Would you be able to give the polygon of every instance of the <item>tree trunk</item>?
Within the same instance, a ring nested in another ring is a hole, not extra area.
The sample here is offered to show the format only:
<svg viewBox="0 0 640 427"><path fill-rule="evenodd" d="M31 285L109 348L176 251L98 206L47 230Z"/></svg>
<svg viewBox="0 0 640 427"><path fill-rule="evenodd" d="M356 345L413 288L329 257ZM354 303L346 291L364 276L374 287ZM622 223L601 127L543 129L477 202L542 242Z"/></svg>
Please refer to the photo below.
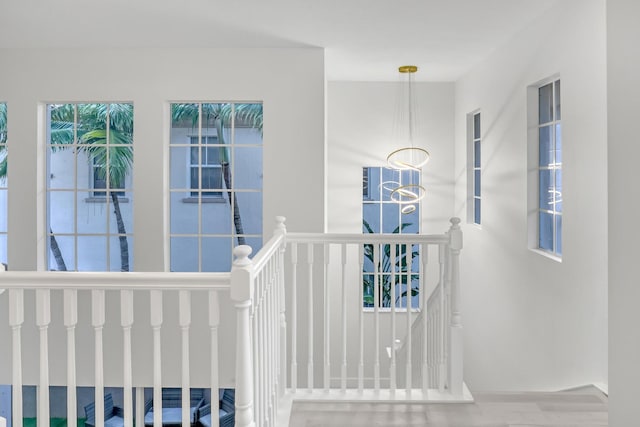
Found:
<svg viewBox="0 0 640 427"><path fill-rule="evenodd" d="M129 254L128 243L127 239L125 235L126 231L122 217L117 192L111 191L110 193L112 202L114 206L114 212L116 219L119 236L120 251L121 259L121 267L120 271L125 272L129 272Z"/></svg>
<svg viewBox="0 0 640 427"><path fill-rule="evenodd" d="M50 248L56 262L58 271L67 271L67 268L56 239L50 227Z"/></svg>
<svg viewBox="0 0 640 427"><path fill-rule="evenodd" d="M232 178L230 169L228 161L221 164L224 182L227 189L229 190L228 195L228 199L230 204L233 208L233 220L237 236L238 245L246 245L244 234L241 216L236 197L235 192L232 191Z"/></svg>

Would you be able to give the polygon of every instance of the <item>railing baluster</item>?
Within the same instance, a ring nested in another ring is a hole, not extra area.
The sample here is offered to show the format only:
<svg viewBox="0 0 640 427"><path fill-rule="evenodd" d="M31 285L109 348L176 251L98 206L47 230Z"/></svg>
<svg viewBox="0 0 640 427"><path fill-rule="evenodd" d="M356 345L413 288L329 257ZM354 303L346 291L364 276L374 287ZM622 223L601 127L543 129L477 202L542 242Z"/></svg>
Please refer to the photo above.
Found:
<svg viewBox="0 0 640 427"><path fill-rule="evenodd" d="M162 427L162 378L161 337L161 328L163 321L163 293L159 290L152 290L150 293L150 321L153 332L153 421L154 427Z"/></svg>
<svg viewBox="0 0 640 427"><path fill-rule="evenodd" d="M380 262L380 244L373 244L374 252L374 334L375 338L374 340L375 344L374 351L374 389L379 392L380 386L380 335L379 312L379 307L381 303L380 292L381 269Z"/></svg>
<svg viewBox="0 0 640 427"><path fill-rule="evenodd" d="M76 373L76 358L75 329L78 321L77 308L77 290L67 289L63 291L64 305L64 325L67 331L67 427L77 427L77 406L76 399L77 395L76 388L77 384Z"/></svg>
<svg viewBox="0 0 640 427"><path fill-rule="evenodd" d="M253 410L254 384L252 380L252 343L251 331L250 310L252 303L253 292L252 285L251 261L248 257L251 253L251 247L242 245L234 249L235 258L231 273L231 297L235 302L237 317L236 326L237 330L236 337L236 396L235 404L236 410L235 427L262 427L260 420L256 423Z"/></svg>
<svg viewBox="0 0 640 427"><path fill-rule="evenodd" d="M342 315L341 319L342 327L342 355L341 378L341 388L343 392L346 392L347 378L347 248L346 244L342 244L341 247L342 275ZM359 311L362 312L362 307L359 307ZM359 288L362 288L361 283Z"/></svg>
<svg viewBox="0 0 640 427"><path fill-rule="evenodd" d="M145 407L144 403L145 399L144 387L135 387L135 396L137 404L135 407L135 426L144 426Z"/></svg>
<svg viewBox="0 0 640 427"><path fill-rule="evenodd" d="M267 310L265 298L265 286L266 288L264 269L258 276L258 297L256 298L259 309L259 316L260 346L261 350L259 354L260 362L260 385L261 407L261 422L265 427L269 426L267 392L268 388L268 365L267 361L268 357L268 344L266 334L266 312Z"/></svg>
<svg viewBox="0 0 640 427"><path fill-rule="evenodd" d="M444 303L445 299L444 285L446 280L445 276L446 266L445 261L446 257L445 252L445 245L439 245L439 268L440 266L439 280L443 287L439 295L438 321L439 327L437 332L438 336L438 373L438 388L440 392L444 392L445 388L446 368L446 357L445 353L446 349L445 340L445 329L447 326L447 320L445 307Z"/></svg>
<svg viewBox="0 0 640 427"><path fill-rule="evenodd" d="M313 317L314 313L313 300L313 255L313 244L308 244L307 247L308 281L308 308L307 306L308 314L308 349L307 384L308 391L312 391L314 387L314 374L313 370L314 366L314 356L313 352L314 348L313 343L314 339L313 328Z"/></svg>
<svg viewBox="0 0 640 427"><path fill-rule="evenodd" d="M291 388L294 393L297 391L297 303L297 243L291 243L291 271L292 269L291 278Z"/></svg>
<svg viewBox="0 0 640 427"><path fill-rule="evenodd" d="M406 392L410 393L412 386L412 278L413 256L413 244L407 244L405 256L406 272L406 332L407 339L406 352L407 355L406 360L405 380Z"/></svg>
<svg viewBox="0 0 640 427"><path fill-rule="evenodd" d="M9 321L12 331L12 422L12 426L17 427L22 427L23 425L22 373L21 328L24 321L24 291L21 289L9 289Z"/></svg>
<svg viewBox="0 0 640 427"><path fill-rule="evenodd" d="M182 290L179 293L179 325L181 330L182 358L181 356L182 378L182 396L181 415L183 427L188 427L192 424L190 406L190 376L189 343L189 335L191 320L191 296L190 291Z"/></svg>
<svg viewBox="0 0 640 427"><path fill-rule="evenodd" d="M121 308L121 324L123 331L123 393L124 427L133 427L133 401L132 362L132 350L131 331L134 320L133 290L120 290Z"/></svg>
<svg viewBox="0 0 640 427"><path fill-rule="evenodd" d="M213 290L208 292L209 302L209 316L210 338L210 351L211 373L211 414L219 414L219 363L218 340L218 330L220 319L220 313L218 292ZM211 417L212 427L219 427L219 417L213 416Z"/></svg>
<svg viewBox="0 0 640 427"><path fill-rule="evenodd" d="M254 304L253 305L250 319L252 332L252 341L251 343L254 357L252 358L253 370L253 374L254 394L253 398L254 402L254 413L257 422L259 426L261 422L261 387L260 364L260 355L262 350L260 346L259 314L260 308ZM258 298L257 285L253 290L254 298ZM254 282L257 284L258 280L254 279Z"/></svg>
<svg viewBox="0 0 640 427"><path fill-rule="evenodd" d="M103 340L103 329L105 322L105 290L92 290L92 325L94 329L94 345L95 349L94 360L95 377L94 381L95 387L95 417L96 427L104 427L104 363Z"/></svg>
<svg viewBox="0 0 640 427"><path fill-rule="evenodd" d="M39 357L39 367L40 371L39 380L37 409L37 423L38 427L49 427L50 422L49 399L49 366L48 355L49 351L48 346L48 327L51 321L50 292L48 289L38 289L36 292L36 324L39 329L40 340Z"/></svg>
<svg viewBox="0 0 640 427"><path fill-rule="evenodd" d="M268 318L269 334L269 369L270 375L269 398L270 420L275 424L276 397L277 381L276 366L278 345L277 344L277 319L278 311L276 307L276 301L274 297L276 294L276 279L277 251L273 258L270 259L268 272L269 280L268 302L269 310L267 314Z"/></svg>
<svg viewBox="0 0 640 427"><path fill-rule="evenodd" d="M396 278L396 274L401 277L400 271L396 272L396 258L401 256L401 245L400 248L400 254L396 254L396 251L399 245L391 244L390 247L389 261L390 275L390 299L391 321L391 333L390 354L391 358L390 365L390 382L389 387L392 393L395 393L397 387L396 368Z"/></svg>
<svg viewBox="0 0 640 427"><path fill-rule="evenodd" d="M359 270L358 299L356 307L358 311L358 326L359 348L358 379L358 390L361 395L364 389L364 314L363 306L364 304L363 286L364 258L364 244L358 245L359 253Z"/></svg>
<svg viewBox="0 0 640 427"><path fill-rule="evenodd" d="M449 386L452 394L456 396L461 396L463 391L463 341L459 294L460 279L459 270L459 257L462 246L462 233L459 226L460 218L452 218L450 221L452 225L449 231L450 235L451 289L451 296L450 305L451 309L450 338L450 347L448 355L450 359L449 372Z"/></svg>
<svg viewBox="0 0 640 427"><path fill-rule="evenodd" d="M280 329L278 342L280 342L279 357L279 388L278 392L280 396L284 396L287 380L287 333L286 310L286 299L284 259L286 248L286 231L285 222L286 218L279 215L276 219L277 225L274 233L283 233L284 238L279 251L278 282L279 325Z"/></svg>
<svg viewBox="0 0 640 427"><path fill-rule="evenodd" d="M422 303L421 307L422 313L423 331L422 342L423 346L422 351L422 390L425 396L428 391L429 387L428 356L428 317L429 313L428 309L427 284L426 278L427 276L428 256L429 244L421 244L421 255L422 267L420 275L420 292Z"/></svg>
<svg viewBox="0 0 640 427"><path fill-rule="evenodd" d="M329 280L328 276L329 272L330 254L330 244L326 243L323 245L324 249L324 278L323 282L324 294L324 386L325 392L328 392L330 387L330 307L330 295Z"/></svg>

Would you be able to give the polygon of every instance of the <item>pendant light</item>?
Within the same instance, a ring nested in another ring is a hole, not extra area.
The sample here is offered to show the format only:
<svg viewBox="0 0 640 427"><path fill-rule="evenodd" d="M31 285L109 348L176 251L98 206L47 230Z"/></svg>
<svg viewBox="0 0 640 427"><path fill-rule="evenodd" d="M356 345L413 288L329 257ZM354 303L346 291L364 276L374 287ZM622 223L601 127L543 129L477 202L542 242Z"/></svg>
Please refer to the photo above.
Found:
<svg viewBox="0 0 640 427"><path fill-rule="evenodd" d="M415 97L413 93L413 78L418 69L415 65L406 65L398 68L401 79L399 86L399 93L397 105L397 112L394 132L394 136L402 146L392 151L387 157L388 167L399 171L402 176L404 171L408 171L408 182L393 189L390 195L391 200L403 206L400 211L404 214L412 213L416 208L415 204L421 200L426 194L426 189L418 182L414 182L415 172L420 172L422 167L428 162L430 155L428 151L415 145L416 133L416 118Z"/></svg>

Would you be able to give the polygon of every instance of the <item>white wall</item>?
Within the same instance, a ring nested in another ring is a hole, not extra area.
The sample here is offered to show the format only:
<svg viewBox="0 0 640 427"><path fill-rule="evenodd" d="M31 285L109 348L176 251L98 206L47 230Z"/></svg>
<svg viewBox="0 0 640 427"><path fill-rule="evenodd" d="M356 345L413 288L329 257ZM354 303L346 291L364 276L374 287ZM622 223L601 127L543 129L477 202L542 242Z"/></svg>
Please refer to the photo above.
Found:
<svg viewBox="0 0 640 427"><path fill-rule="evenodd" d="M640 312L637 306L640 299L638 248L640 231L634 222L635 216L640 210L640 171L636 164L640 154L637 133L637 114L640 108L640 3L633 0L607 0L608 100L608 167L609 247L609 306L610 310L609 335L610 396L609 405L609 426L622 427L638 424L637 388L640 383L640 369L638 363L640 359Z"/></svg>
<svg viewBox="0 0 640 427"><path fill-rule="evenodd" d="M605 0L571 1L560 2L459 80L455 88L456 154L454 174L456 178L456 215L466 216L466 115L479 108L482 114L482 227L464 225L465 242L462 254L462 311L465 341L465 380L472 390L554 390L596 382L607 382L607 172ZM561 263L527 249L527 86L556 74L560 76L562 83L564 212L563 255Z"/></svg>
<svg viewBox="0 0 640 427"><path fill-rule="evenodd" d="M5 49L0 51L0 101L7 101L8 116L9 184L8 241L9 265L12 270L32 270L44 267L44 147L41 139L43 128L38 128L38 104L49 102L126 101L134 104L134 239L134 262L136 271L162 271L168 268L166 225L167 146L169 137L168 101L262 101L264 105L264 233L270 237L276 215L287 215L289 229L296 231L323 231L324 225L324 55L320 48L296 49ZM151 373L150 358L149 300L142 295L136 302L136 319L138 331L134 330L135 347L141 352L137 360L136 383L148 384ZM164 352L178 358L179 330L176 323L177 295L169 293L164 306L171 307L165 319ZM64 341L61 320L56 313L52 327L52 382L64 381ZM78 348L88 349L78 361L81 366L78 377L81 384L92 379L92 331L88 327L79 331ZM109 313L105 340L112 334L114 354L119 354L118 310L114 300L109 300L114 311ZM234 348L234 320L232 306L222 299L223 314L233 321L221 331L224 348ZM207 378L208 370L196 370L206 362L207 352L193 352L194 381ZM24 352L26 381L35 381L37 374L35 352ZM37 348L32 310L27 313L25 348ZM223 383L232 381L233 352L223 352ZM116 382L120 376L117 358L108 358L105 377ZM165 365L165 379L170 383L179 381L179 371ZM193 322L206 325L206 314L194 314ZM9 331L5 326L0 337L6 343ZM290 197L291 193L305 196L305 201ZM0 303L6 309L6 293L0 297ZM88 315L83 304L81 317Z"/></svg>
<svg viewBox="0 0 640 427"><path fill-rule="evenodd" d="M327 98L328 107L327 152L327 208L328 232L362 232L362 168L366 166L385 166L388 153L401 147L393 141L396 113L397 83L329 82ZM423 183L427 190L427 195L422 203L422 232L429 234L441 233L448 228L453 211L453 83L415 83L413 87L419 113L416 132L422 141L420 145L431 153L431 159L423 169Z"/></svg>

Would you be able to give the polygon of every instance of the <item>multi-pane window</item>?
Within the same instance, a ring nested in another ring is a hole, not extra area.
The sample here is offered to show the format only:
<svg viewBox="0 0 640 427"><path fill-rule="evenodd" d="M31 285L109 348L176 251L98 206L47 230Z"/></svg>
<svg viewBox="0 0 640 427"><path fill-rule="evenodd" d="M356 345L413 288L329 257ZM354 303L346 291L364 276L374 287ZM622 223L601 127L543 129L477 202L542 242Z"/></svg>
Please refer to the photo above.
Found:
<svg viewBox="0 0 640 427"><path fill-rule="evenodd" d="M381 245L374 251L374 245L365 245L364 250L363 279L363 307L391 307L393 303L397 307L407 307L407 295L411 295L411 308L419 308L419 250L417 245ZM419 202L412 206L416 209L402 209L408 207L392 200L391 195L393 190L403 185L420 183L420 170L398 170L382 167L364 167L363 172L363 233L374 233L417 234L420 228L420 211ZM392 302L394 293L396 299ZM395 283L391 282L395 276Z"/></svg>
<svg viewBox="0 0 640 427"><path fill-rule="evenodd" d="M133 224L132 211L133 207L131 179L133 163L133 105L129 103L69 103L69 104L47 104L47 219L48 269L53 270L101 271L130 271L132 267L133 241L132 228Z"/></svg>
<svg viewBox="0 0 640 427"><path fill-rule="evenodd" d="M472 142L473 182L473 223L479 225L481 224L481 113L478 112L472 115Z"/></svg>
<svg viewBox="0 0 640 427"><path fill-rule="evenodd" d="M196 190L191 192L191 196L197 197L201 194L205 197L222 197L221 191L207 192L199 192L199 190L212 190L221 189L223 185L222 180L222 170L220 158L221 152L217 137L211 136L190 136L191 146L189 159L190 177L190 188Z"/></svg>
<svg viewBox="0 0 640 427"><path fill-rule="evenodd" d="M560 80L555 80L538 88L538 238L538 248L558 256L562 255L562 148Z"/></svg>
<svg viewBox="0 0 640 427"><path fill-rule="evenodd" d="M0 103L0 263L7 264L7 150L6 146L7 136L7 108L6 103Z"/></svg>
<svg viewBox="0 0 640 427"><path fill-rule="evenodd" d="M254 254L262 247L262 103L203 103L171 103L170 169L170 271L230 271L233 247L244 244L251 246Z"/></svg>

